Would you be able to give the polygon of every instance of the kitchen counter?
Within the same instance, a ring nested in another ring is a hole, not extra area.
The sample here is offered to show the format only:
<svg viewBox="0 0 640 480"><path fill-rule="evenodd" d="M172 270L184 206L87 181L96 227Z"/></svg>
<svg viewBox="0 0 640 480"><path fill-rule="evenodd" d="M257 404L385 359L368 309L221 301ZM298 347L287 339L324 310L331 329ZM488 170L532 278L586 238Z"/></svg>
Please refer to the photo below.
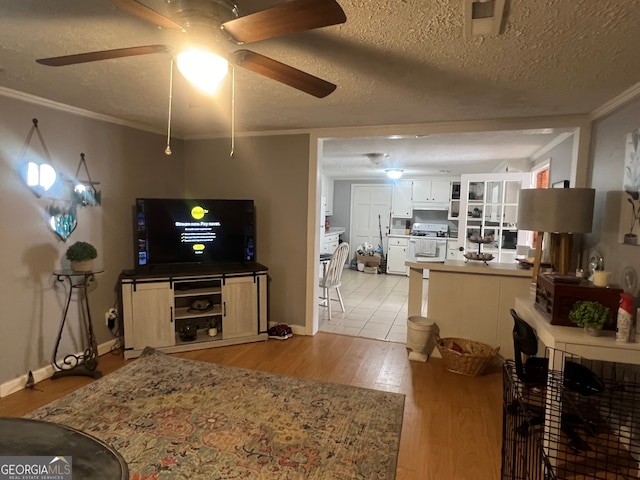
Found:
<svg viewBox="0 0 640 480"><path fill-rule="evenodd" d="M341 234L345 233L345 228L343 227L330 227L329 229L325 229L325 235L337 234Z"/></svg>
<svg viewBox="0 0 640 480"><path fill-rule="evenodd" d="M478 261L468 261L470 262L452 260L448 260L443 263L433 263L426 266L421 262L406 262L410 268L428 268L431 272L435 271L470 274L489 275L496 275L514 277L526 277L530 279L533 271L524 269L518 268L516 263L499 263L490 261L486 264Z"/></svg>
<svg viewBox="0 0 640 480"><path fill-rule="evenodd" d="M422 316L422 304L424 281L422 277L423 269L429 269L428 296L426 316L435 321L441 337L450 337L465 338L500 347L500 353L506 358L513 358L513 341L512 337L513 321L508 310L515 306L515 297L528 295L531 288L531 270L518 269L515 263L490 263L456 261L448 260L442 263L405 262L410 269L408 308L408 316ZM434 350L433 354L439 355L438 351Z"/></svg>

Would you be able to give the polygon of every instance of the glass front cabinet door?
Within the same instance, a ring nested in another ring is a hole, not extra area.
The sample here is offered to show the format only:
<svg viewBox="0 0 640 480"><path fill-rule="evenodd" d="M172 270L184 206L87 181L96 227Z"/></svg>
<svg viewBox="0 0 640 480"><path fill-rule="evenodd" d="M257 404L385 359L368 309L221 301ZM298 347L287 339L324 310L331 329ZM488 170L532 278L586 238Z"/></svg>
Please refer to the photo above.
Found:
<svg viewBox="0 0 640 480"><path fill-rule="evenodd" d="M518 231L517 222L518 196L520 189L532 187L532 177L530 172L522 173L466 174L461 176L461 184L458 241L460 245L464 245L465 252L491 254L493 262L511 263L515 261L517 245L525 245L529 232Z"/></svg>

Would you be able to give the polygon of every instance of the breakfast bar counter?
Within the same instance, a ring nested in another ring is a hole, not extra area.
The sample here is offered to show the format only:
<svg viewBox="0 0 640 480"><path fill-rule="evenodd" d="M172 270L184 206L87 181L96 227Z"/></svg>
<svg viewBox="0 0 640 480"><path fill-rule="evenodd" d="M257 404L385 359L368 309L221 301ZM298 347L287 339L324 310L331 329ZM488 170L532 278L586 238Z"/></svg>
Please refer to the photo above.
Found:
<svg viewBox="0 0 640 480"><path fill-rule="evenodd" d="M408 317L424 315L436 323L440 337L451 337L464 338L481 342L493 347L499 346L501 355L506 358L513 358L513 346L512 335L513 321L509 313L510 308L514 308L516 296L528 296L531 288L531 270L518 269L516 263L491 263L455 261L448 260L442 263L405 262L410 270L408 305ZM429 268L428 292L426 312L423 312L421 299L425 282L421 276L424 268ZM433 354L438 356L438 351L434 350Z"/></svg>

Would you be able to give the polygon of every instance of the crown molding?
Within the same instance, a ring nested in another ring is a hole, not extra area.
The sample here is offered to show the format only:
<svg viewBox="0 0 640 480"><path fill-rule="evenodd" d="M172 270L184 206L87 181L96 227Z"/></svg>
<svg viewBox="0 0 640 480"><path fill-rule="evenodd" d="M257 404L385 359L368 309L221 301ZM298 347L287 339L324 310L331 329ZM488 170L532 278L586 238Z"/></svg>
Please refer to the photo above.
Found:
<svg viewBox="0 0 640 480"><path fill-rule="evenodd" d="M44 107L87 118L145 131L152 133L164 135L166 132L149 126L90 111L88 110L57 102L34 95L0 86L0 96L15 99Z"/></svg>
<svg viewBox="0 0 640 480"><path fill-rule="evenodd" d="M598 120L613 113L615 111L640 96L640 83L638 83L631 87L619 95L615 97L590 113L588 118L592 121Z"/></svg>

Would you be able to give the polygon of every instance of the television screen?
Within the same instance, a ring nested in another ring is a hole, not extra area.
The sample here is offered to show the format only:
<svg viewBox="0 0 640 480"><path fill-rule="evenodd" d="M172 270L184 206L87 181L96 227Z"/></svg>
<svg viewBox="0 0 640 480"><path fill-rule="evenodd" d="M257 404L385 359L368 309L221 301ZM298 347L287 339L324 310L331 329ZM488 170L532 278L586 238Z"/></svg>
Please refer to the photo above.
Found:
<svg viewBox="0 0 640 480"><path fill-rule="evenodd" d="M155 266L249 262L255 261L255 251L254 204L252 200L202 199L172 199L138 198L135 204L135 261L137 270L147 270Z"/></svg>

